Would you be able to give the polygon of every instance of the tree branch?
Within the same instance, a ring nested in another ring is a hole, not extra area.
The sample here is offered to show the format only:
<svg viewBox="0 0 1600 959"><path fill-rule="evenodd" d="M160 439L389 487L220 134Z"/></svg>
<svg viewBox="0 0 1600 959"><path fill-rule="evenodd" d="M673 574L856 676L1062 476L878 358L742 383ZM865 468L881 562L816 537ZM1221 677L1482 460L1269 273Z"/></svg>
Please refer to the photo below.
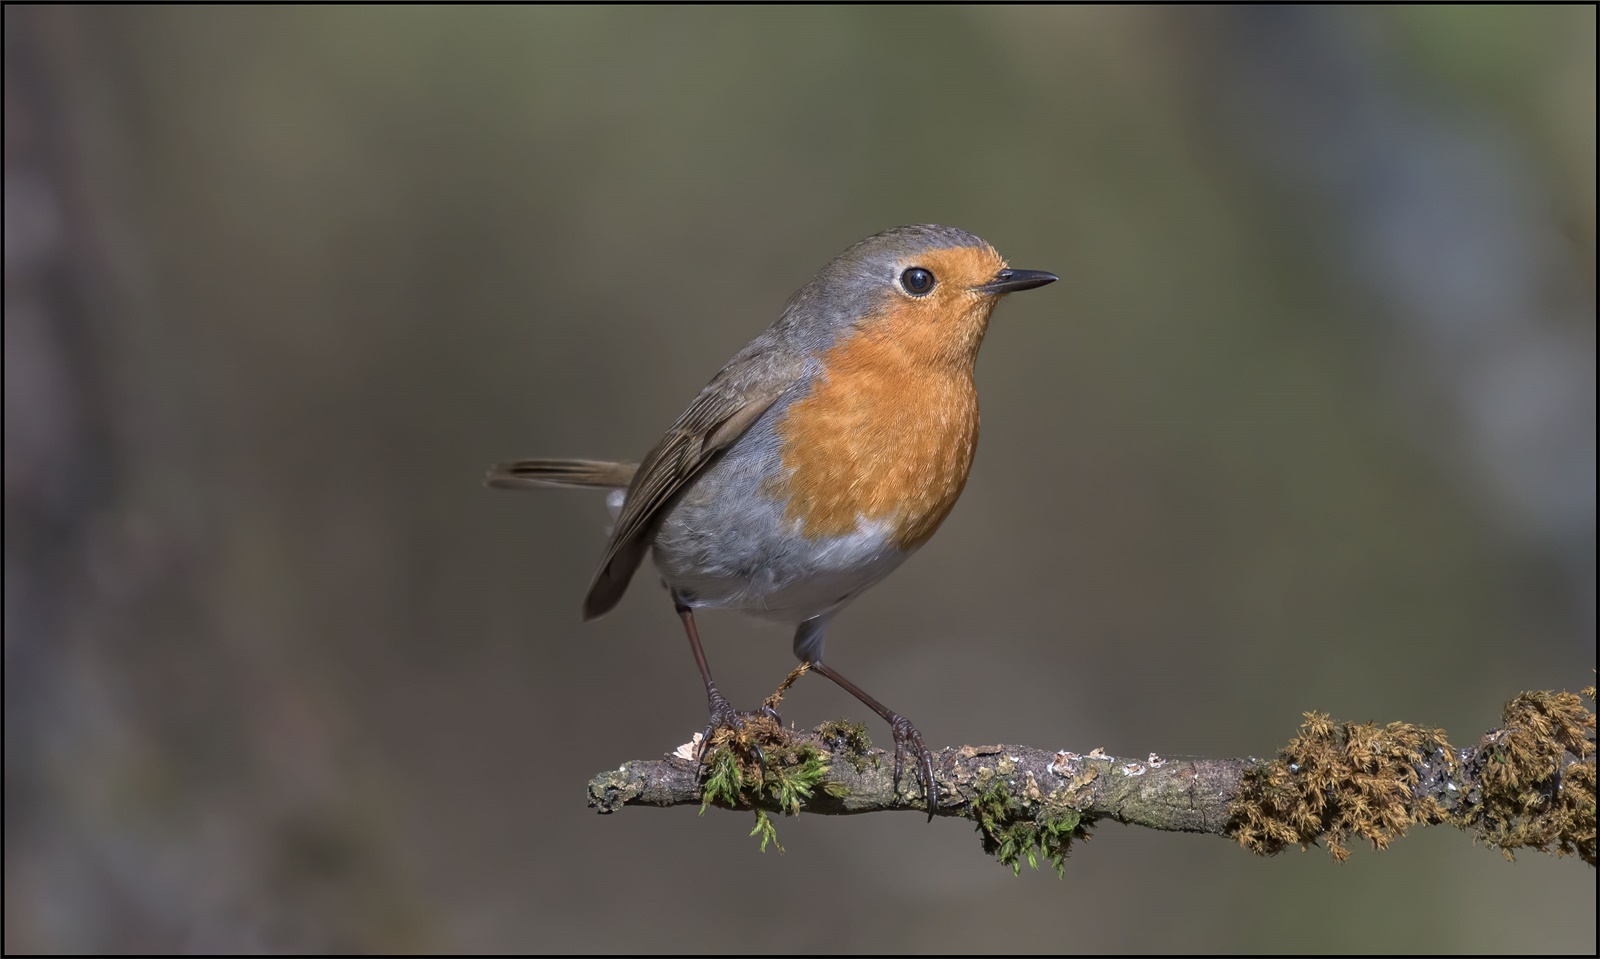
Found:
<svg viewBox="0 0 1600 959"><path fill-rule="evenodd" d="M1347 856L1346 839L1366 839L1380 849L1415 825L1450 823L1507 853L1525 847L1595 862L1595 715L1575 693L1522 693L1505 706L1502 724L1469 749L1454 749L1440 730L1404 725L1339 724L1309 712L1299 734L1273 760L1118 757L1010 745L972 746L939 750L934 764L940 792L936 815L976 820L987 850L1015 868L1042 855L1060 868L1070 843L1101 818L1154 829L1223 835L1260 854L1272 854L1290 845L1325 844L1337 860ZM686 747L660 760L631 761L591 779L588 803L604 814L628 806L712 805L756 811L764 845L773 833L768 813L841 815L898 810L926 811L924 795L909 766L897 786L893 781L893 756L870 746L860 725L830 722L806 733L756 718L739 734L723 729L714 735L704 775ZM750 744L759 744L766 767L751 760Z"/></svg>

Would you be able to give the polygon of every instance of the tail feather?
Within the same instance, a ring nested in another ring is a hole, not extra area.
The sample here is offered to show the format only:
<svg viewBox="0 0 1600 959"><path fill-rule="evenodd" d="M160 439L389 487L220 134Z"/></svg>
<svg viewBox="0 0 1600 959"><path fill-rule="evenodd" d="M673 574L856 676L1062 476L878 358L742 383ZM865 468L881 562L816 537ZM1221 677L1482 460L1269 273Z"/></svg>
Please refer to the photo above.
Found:
<svg viewBox="0 0 1600 959"><path fill-rule="evenodd" d="M500 489L581 488L621 489L629 486L638 464L572 459L529 459L501 463L490 469L485 480L487 486Z"/></svg>

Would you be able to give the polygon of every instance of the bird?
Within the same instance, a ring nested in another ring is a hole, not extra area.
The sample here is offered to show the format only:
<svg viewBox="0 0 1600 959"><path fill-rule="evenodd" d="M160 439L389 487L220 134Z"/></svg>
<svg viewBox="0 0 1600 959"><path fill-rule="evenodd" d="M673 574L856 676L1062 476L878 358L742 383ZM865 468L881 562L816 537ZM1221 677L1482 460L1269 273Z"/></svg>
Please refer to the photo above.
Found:
<svg viewBox="0 0 1600 959"><path fill-rule="evenodd" d="M895 739L894 785L898 790L906 756L912 756L931 820L939 802L932 757L916 727L840 674L823 656L826 628L835 615L928 542L955 504L969 476L980 428L974 367L993 309L1004 296L1058 281L1052 272L1012 269L990 243L961 229L925 223L897 227L860 240L833 259L791 297L775 322L728 361L639 463L576 459L524 459L497 464L486 475L487 486L508 489L559 487L606 489L615 522L581 608L586 622L615 608L649 552L682 622L705 687L710 715L700 754L716 728L740 729L747 714L735 710L714 683L698 634L695 610L728 609L793 625L796 658L852 695L888 723Z"/></svg>

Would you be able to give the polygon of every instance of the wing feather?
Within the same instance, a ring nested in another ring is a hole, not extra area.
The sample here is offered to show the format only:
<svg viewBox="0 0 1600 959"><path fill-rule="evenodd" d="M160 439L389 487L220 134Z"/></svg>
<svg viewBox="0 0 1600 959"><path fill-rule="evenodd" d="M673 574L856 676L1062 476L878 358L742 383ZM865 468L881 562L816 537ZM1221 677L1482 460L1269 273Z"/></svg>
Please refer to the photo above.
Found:
<svg viewBox="0 0 1600 959"><path fill-rule="evenodd" d="M709 384L640 463L627 492L626 500L584 602L584 619L592 619L609 611L619 602L650 545L652 535L666 505L724 450L738 439L800 377L801 365L797 362L785 362L752 344Z"/></svg>

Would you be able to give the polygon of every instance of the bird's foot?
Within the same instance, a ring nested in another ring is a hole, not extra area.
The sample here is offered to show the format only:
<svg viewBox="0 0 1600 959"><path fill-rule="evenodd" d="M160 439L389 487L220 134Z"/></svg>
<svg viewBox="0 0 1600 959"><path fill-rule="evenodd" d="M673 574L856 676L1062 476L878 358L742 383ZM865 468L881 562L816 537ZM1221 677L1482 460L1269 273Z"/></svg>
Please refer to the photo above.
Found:
<svg viewBox="0 0 1600 959"><path fill-rule="evenodd" d="M708 695L710 714L709 721L701 740L699 755L699 764L703 772L707 760L713 751L712 740L717 730L726 729L730 731L729 744L747 745L765 775L766 767L765 760L759 745L747 729L747 721L761 719L777 722L781 729L781 721L775 710L765 707L758 711L743 711L734 709L724 696L713 688Z"/></svg>
<svg viewBox="0 0 1600 959"><path fill-rule="evenodd" d="M915 755L915 775L922 787L926 798L929 821L933 818L938 802L938 787L934 775L932 754L925 746L919 732L911 722L895 714L890 720L895 746L894 788L898 791L905 754L909 751Z"/></svg>

